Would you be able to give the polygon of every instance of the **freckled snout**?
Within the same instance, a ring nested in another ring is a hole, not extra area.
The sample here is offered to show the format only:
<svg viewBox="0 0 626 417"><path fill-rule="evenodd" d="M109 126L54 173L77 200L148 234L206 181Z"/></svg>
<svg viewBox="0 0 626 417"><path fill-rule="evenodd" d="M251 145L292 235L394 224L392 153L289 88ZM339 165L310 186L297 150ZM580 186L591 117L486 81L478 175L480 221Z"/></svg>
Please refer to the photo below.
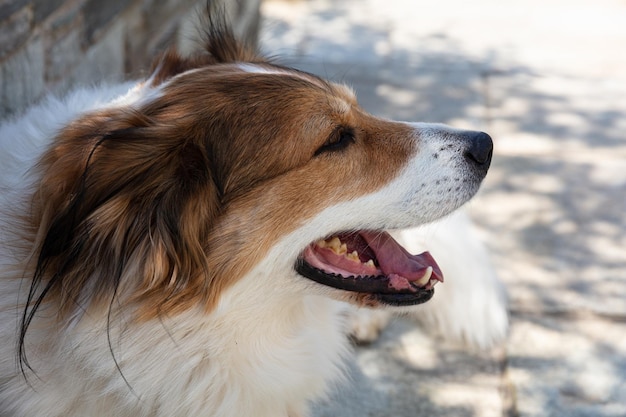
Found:
<svg viewBox="0 0 626 417"><path fill-rule="evenodd" d="M462 140L466 142L466 148L463 155L468 161L472 163L478 168L486 172L490 165L493 152L493 143L491 137L487 134L483 132L473 131L465 131L459 134L459 135Z"/></svg>

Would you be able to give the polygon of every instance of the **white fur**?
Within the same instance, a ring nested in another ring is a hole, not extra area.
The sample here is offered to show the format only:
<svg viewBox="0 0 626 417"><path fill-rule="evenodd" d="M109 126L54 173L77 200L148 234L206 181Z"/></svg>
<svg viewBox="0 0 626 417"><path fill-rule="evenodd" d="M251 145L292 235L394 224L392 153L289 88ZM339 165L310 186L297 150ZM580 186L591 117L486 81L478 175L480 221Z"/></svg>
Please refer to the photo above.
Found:
<svg viewBox="0 0 626 417"><path fill-rule="evenodd" d="M80 90L63 100L49 99L19 119L7 122L0 131L0 355L0 416L102 416L129 417L154 416L273 417L306 415L307 401L322 396L330 383L340 378L343 359L348 351L342 303L332 300L335 291L297 276L293 269L293 262L299 251L309 243L329 233L354 227L375 229L407 227L437 218L457 208L476 191L477 184L466 183L459 193L446 193L445 179L465 177L464 167L459 149L448 149L435 159L427 154L448 141L444 133L450 129L440 125L415 124L415 139L421 148L397 177L382 189L353 200L328 207L300 228L281 239L261 262L223 294L216 309L208 315L199 309L137 325L125 316L112 317L107 331L108 316L85 315L70 328L60 330L44 320L30 328L27 344L35 375L29 372L27 382L16 366L16 333L22 309L17 300L24 300L28 284L19 279L26 273L12 246L18 237L13 235L14 216L27 211L20 204L22 193L38 179L30 171L58 129L84 111L107 106L126 106L146 101L160 94L159 90L126 84ZM474 314L462 314L462 307L444 304L442 313L427 310L434 321L458 333L469 334L488 309L479 306ZM443 285L437 291L446 294Z"/></svg>

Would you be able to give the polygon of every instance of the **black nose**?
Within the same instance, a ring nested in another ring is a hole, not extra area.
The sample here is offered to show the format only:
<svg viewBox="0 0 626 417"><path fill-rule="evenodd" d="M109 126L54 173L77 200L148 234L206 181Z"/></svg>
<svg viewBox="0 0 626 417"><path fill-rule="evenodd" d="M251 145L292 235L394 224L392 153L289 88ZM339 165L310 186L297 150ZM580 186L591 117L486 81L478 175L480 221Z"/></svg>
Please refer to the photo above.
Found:
<svg viewBox="0 0 626 417"><path fill-rule="evenodd" d="M469 143L464 153L464 155L467 159L472 161L481 166L488 168L491 161L493 150L493 143L491 137L487 134L483 132L476 132L473 131L469 132L464 132L463 135L464 139Z"/></svg>

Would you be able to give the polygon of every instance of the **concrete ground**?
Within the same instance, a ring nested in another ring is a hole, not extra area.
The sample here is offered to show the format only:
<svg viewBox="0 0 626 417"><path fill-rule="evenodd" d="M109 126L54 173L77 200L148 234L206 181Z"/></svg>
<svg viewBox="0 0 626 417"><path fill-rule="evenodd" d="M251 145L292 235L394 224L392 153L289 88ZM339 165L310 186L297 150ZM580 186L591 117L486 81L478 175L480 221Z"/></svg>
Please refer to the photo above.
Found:
<svg viewBox="0 0 626 417"><path fill-rule="evenodd" d="M328 400L315 406L316 417L407 416L626 417L626 3L620 0L531 0L514 2L497 0L347 0L341 1L265 0L262 9L264 19L261 44L268 53L280 56L284 62L354 86L362 106L376 114L402 120L444 122L458 127L482 129L492 134L496 146L493 167L477 199L470 206L471 214L491 251L495 266L509 290L512 327L506 345L489 353L473 353L432 338L408 321L396 320L372 346L359 348L351 368L351 380Z"/></svg>

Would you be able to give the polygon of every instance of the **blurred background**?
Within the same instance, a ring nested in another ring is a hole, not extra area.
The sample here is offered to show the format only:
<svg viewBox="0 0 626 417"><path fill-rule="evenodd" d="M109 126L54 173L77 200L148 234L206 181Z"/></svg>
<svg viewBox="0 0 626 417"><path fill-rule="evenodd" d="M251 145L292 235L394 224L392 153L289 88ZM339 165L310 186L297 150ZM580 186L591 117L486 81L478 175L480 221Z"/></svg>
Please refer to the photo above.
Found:
<svg viewBox="0 0 626 417"><path fill-rule="evenodd" d="M467 207L478 232L491 251L492 260L510 295L511 329L507 343L488 352L474 352L436 339L408 320L395 320L375 344L358 348L345 386L337 387L328 400L315 405L315 417L407 416L498 417L557 416L626 416L626 52L626 3L622 0L476 0L262 0L223 1L239 34L282 62L355 87L361 106L375 114L399 120L442 122L456 127L486 130L495 140L495 154L491 171L478 197ZM196 0L5 0L0 2L0 118L14 114L49 91L62 93L74 84L141 76L149 66L151 55L174 43L187 50L193 46Z"/></svg>
<svg viewBox="0 0 626 417"><path fill-rule="evenodd" d="M352 374L352 389L343 389L317 410L319 416L604 416L626 416L626 53L626 1L614 1L388 0L305 1L265 0L261 6L263 21L260 42L262 49L306 70L352 85L363 107L375 114L401 120L443 122L458 127L485 130L495 139L494 165L479 195L468 207L479 233L490 250L497 271L508 287L512 322L509 340L502 348L486 353L473 353L428 337L408 321L396 321L373 346L359 348Z"/></svg>

